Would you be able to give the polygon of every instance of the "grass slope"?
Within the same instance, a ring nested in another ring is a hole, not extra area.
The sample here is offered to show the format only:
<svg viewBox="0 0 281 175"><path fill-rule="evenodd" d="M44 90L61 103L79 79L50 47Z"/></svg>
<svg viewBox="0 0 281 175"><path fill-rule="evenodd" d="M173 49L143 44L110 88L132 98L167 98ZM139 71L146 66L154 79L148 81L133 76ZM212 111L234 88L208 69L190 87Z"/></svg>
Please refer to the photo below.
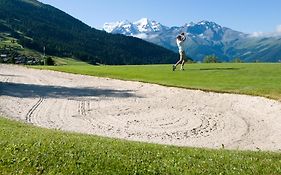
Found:
<svg viewBox="0 0 281 175"><path fill-rule="evenodd" d="M16 50L20 50L24 48L19 44L18 44L16 39L12 37L11 38L8 34L0 32L0 48L8 47L8 48Z"/></svg>
<svg viewBox="0 0 281 175"><path fill-rule="evenodd" d="M58 131L43 129L2 118L0 118L0 174L281 174L281 153L259 152L238 151L214 150L176 147L125 141L80 134L68 133Z"/></svg>
<svg viewBox="0 0 281 175"><path fill-rule="evenodd" d="M209 91L234 93L254 95L262 96L274 99L281 100L281 64L275 63L240 63L242 64L234 63L204 64L192 64L186 65L186 71L179 71L171 72L171 65L147 65L139 66L141 65L133 66L94 66L81 63L78 65L73 62L64 66L42 67L36 67L40 69L47 69L72 73L114 78L126 80L133 80L171 86L182 87L192 89L199 89Z"/></svg>
<svg viewBox="0 0 281 175"><path fill-rule="evenodd" d="M0 49L2 49L10 51L10 52L13 51L17 52L22 55L29 56L37 58L43 58L43 55L39 52L26 48L25 48L19 43L18 39L11 37L9 33L0 32Z"/></svg>

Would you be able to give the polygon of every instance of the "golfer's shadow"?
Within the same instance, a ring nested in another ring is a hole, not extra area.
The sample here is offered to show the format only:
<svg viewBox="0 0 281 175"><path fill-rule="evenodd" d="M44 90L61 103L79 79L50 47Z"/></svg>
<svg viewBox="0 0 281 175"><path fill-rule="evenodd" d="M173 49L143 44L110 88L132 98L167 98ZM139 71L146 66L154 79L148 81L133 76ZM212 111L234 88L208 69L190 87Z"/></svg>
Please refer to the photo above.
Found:
<svg viewBox="0 0 281 175"><path fill-rule="evenodd" d="M226 67L224 68L200 68L199 70L205 71L212 70L239 70L240 68Z"/></svg>
<svg viewBox="0 0 281 175"><path fill-rule="evenodd" d="M28 84L11 83L7 82L0 82L0 95L2 95L21 98L31 98L35 97L52 98L63 98L84 97L113 97L120 98L139 97L131 90L124 90L106 89L94 88L82 87L76 88L59 86L55 86Z"/></svg>

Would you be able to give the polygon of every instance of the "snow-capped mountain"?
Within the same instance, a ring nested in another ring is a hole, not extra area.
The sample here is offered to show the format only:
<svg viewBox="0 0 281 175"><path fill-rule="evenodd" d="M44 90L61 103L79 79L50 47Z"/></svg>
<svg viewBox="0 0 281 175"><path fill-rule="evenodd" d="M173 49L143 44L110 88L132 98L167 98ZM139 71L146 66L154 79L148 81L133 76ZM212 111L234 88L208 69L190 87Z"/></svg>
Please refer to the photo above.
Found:
<svg viewBox="0 0 281 175"><path fill-rule="evenodd" d="M149 35L147 34L152 34L158 32L162 32L169 28L165 26L156 21L150 20L146 18L143 18L135 22L130 22L126 20L122 21L106 23L104 24L103 29L104 30L109 33L118 34L123 34L129 36L133 36L138 37L143 39L144 38L142 34Z"/></svg>
<svg viewBox="0 0 281 175"><path fill-rule="evenodd" d="M179 32L181 31L191 35L196 35L202 38L206 37L205 38L217 40L222 38L223 33L225 29L219 25L213 22L206 21L202 21L196 24L192 22L188 24L186 24L180 27L174 27L168 28L170 27L165 26L160 23L153 20L150 20L146 18L143 18L135 22L130 22L127 20L115 22L107 23L104 24L103 29L104 30L109 33L118 34L122 34L130 36L143 36L138 34L142 34L151 35L159 34L159 35L166 32Z"/></svg>
<svg viewBox="0 0 281 175"><path fill-rule="evenodd" d="M281 37L277 38L267 38L266 40L263 38L254 38L250 35L221 26L215 22L207 21L201 21L197 23L192 22L184 24L183 26L168 27L158 22L145 18L143 18L135 22L123 21L109 23L105 23L103 29L109 33L118 34L123 34L129 36L137 37L177 52L177 48L175 38L179 33L184 32L187 34L187 54L194 59L200 61L207 55L215 55L222 61L228 61L234 58L238 57L246 61L251 61L259 59L261 61L277 61L281 59Z"/></svg>
<svg viewBox="0 0 281 175"><path fill-rule="evenodd" d="M130 22L126 20L125 21L121 21L109 23L105 23L103 28L106 32L111 33L122 34L132 36L136 33L138 33L137 28Z"/></svg>
<svg viewBox="0 0 281 175"><path fill-rule="evenodd" d="M135 25L140 33L145 32L145 33L156 32L160 32L165 30L169 27L164 26L158 22L151 20L150 20L146 18L143 18L133 23L133 25Z"/></svg>

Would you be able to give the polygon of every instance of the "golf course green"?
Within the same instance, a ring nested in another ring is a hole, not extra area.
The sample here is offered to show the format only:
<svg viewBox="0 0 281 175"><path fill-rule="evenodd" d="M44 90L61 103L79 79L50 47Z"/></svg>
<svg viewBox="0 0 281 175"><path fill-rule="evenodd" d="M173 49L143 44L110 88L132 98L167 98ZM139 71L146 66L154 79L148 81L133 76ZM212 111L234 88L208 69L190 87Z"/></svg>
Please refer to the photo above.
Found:
<svg viewBox="0 0 281 175"><path fill-rule="evenodd" d="M198 89L206 91L234 93L267 97L272 99L281 100L281 64L277 63L227 63L205 64L186 64L184 71L177 70L173 72L172 69L172 65L147 65L113 66L95 66L84 63L71 60L61 60L59 64L63 63L67 65L55 66L37 66L33 68L46 69L71 73L89 75L94 76L136 81L158 84L166 86L181 87L191 89Z"/></svg>

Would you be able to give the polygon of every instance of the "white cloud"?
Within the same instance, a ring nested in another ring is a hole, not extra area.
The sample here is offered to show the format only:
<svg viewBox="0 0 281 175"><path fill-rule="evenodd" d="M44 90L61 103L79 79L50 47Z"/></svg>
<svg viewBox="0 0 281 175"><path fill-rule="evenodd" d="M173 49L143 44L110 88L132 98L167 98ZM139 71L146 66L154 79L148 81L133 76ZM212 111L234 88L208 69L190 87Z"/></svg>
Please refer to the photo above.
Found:
<svg viewBox="0 0 281 175"><path fill-rule="evenodd" d="M276 27L276 31L277 33L281 33L281 24Z"/></svg>
<svg viewBox="0 0 281 175"><path fill-rule="evenodd" d="M132 36L142 39L152 39L158 37L158 35L157 34L153 35L148 35L144 33L139 33L141 34L132 35Z"/></svg>
<svg viewBox="0 0 281 175"><path fill-rule="evenodd" d="M132 36L142 39L147 39L148 37L148 35L144 33L142 33L133 35Z"/></svg>
<svg viewBox="0 0 281 175"><path fill-rule="evenodd" d="M276 30L273 32L254 32L249 35L252 37L272 37L281 36L281 24L277 26L276 25Z"/></svg>
<svg viewBox="0 0 281 175"><path fill-rule="evenodd" d="M254 37L261 37L265 36L265 33L261 32L254 32L249 36Z"/></svg>

